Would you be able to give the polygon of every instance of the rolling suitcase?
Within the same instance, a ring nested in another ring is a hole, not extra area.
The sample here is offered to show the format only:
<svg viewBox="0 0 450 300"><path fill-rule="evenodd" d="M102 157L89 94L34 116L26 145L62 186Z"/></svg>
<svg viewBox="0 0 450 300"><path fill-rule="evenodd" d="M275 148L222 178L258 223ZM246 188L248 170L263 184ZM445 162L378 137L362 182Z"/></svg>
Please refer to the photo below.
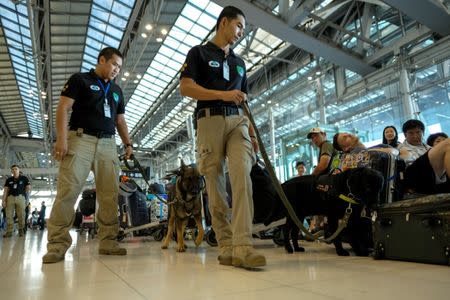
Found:
<svg viewBox="0 0 450 300"><path fill-rule="evenodd" d="M334 157L332 161L332 169L340 171L344 171L348 169L362 167L368 167L381 172L385 180L383 188L380 194L379 206L385 203L390 203L398 201L402 198L402 180L404 168L404 163L395 156L389 153L369 149L365 149L355 153L341 153Z"/></svg>
<svg viewBox="0 0 450 300"><path fill-rule="evenodd" d="M129 181L125 183L120 183L118 205L119 203L119 219L122 227L124 228L137 226L149 223L150 220L147 205L146 196L144 193L134 181Z"/></svg>
<svg viewBox="0 0 450 300"><path fill-rule="evenodd" d="M410 200L400 201L384 205L379 208L374 223L374 235L375 258L381 259L383 258L446 265L450 264L450 194L436 194Z"/></svg>

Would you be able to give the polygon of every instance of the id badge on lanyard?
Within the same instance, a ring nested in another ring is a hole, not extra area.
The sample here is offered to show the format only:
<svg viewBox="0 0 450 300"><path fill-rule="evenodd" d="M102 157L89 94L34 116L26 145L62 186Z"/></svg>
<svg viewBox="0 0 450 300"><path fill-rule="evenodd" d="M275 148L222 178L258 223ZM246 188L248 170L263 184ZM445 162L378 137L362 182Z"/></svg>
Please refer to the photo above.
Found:
<svg viewBox="0 0 450 300"><path fill-rule="evenodd" d="M97 79L100 86L104 93L104 116L107 118L111 118L111 108L108 101L107 97L110 86L110 81L106 86L106 87L102 84L101 80Z"/></svg>
<svg viewBox="0 0 450 300"><path fill-rule="evenodd" d="M13 189L17 189L17 183L14 183L13 188Z"/></svg>
<svg viewBox="0 0 450 300"><path fill-rule="evenodd" d="M223 65L223 78L227 81L231 80L230 79L230 71L229 66L227 60L224 60Z"/></svg>

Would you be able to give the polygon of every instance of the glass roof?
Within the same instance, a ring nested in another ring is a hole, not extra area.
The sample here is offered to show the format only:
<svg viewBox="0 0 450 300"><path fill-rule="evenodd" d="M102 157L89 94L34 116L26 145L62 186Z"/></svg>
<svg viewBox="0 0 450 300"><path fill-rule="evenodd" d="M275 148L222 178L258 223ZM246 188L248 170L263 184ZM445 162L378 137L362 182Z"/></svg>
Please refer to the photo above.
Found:
<svg viewBox="0 0 450 300"><path fill-rule="evenodd" d="M146 72L127 105L127 111L133 111L133 114L126 114L127 123L131 132L171 82L176 78L190 48L203 42L214 27L218 16L222 8L210 1L191 0L187 3ZM283 41L261 29L253 29L235 46L234 51L244 59L248 70L256 66L276 48L283 44ZM196 103L188 99L183 99L159 122L141 142L142 147L155 148L169 136L177 132L180 126L183 126L187 116L192 114L195 108Z"/></svg>
<svg viewBox="0 0 450 300"><path fill-rule="evenodd" d="M29 128L34 137L43 137L43 131L40 102L39 98L40 94L37 87L35 65L34 61L35 57L33 53L27 7L22 3L16 5L11 1L2 1L0 4L0 20L6 39L10 56L22 102Z"/></svg>
<svg viewBox="0 0 450 300"><path fill-rule="evenodd" d="M133 111L133 113L124 114L130 131L133 131L139 122L173 80L177 77L187 53L193 46L201 44L214 26L216 21L216 16L221 12L221 7L214 3L208 1L198 0L190 0L185 6L164 40L158 52L145 73L142 77L136 89L130 99L127 105L127 111ZM186 111L193 111L193 104L188 100L183 100L155 127L154 127L149 135L141 142L142 146L151 148L165 138L183 123L186 117ZM190 110L187 106L191 106ZM157 134L153 134L156 130Z"/></svg>
<svg viewBox="0 0 450 300"><path fill-rule="evenodd" d="M90 17L89 21L81 71L86 72L95 66L97 62L97 57L100 50L105 47L112 47L119 48L119 46L136 0L94 0L92 4Z"/></svg>

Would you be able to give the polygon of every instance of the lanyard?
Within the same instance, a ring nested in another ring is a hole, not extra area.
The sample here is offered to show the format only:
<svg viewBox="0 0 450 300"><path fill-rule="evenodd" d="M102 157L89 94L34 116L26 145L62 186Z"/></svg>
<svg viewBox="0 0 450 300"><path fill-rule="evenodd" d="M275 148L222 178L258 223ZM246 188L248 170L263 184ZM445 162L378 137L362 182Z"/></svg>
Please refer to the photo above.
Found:
<svg viewBox="0 0 450 300"><path fill-rule="evenodd" d="M100 86L104 93L105 99L105 103L109 102L107 100L107 96L110 86L110 82L108 82L107 86L106 84L106 89L105 87L101 81L102 80L98 79L97 80Z"/></svg>

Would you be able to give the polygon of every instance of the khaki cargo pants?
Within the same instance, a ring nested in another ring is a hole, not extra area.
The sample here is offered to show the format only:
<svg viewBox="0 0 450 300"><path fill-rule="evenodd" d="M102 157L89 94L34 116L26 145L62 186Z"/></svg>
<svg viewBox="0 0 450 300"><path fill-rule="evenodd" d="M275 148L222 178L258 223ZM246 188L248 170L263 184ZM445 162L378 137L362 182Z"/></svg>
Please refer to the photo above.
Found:
<svg viewBox="0 0 450 300"><path fill-rule="evenodd" d="M99 226L98 236L100 243L100 248L111 248L117 245L116 237L118 232L118 183L119 163L114 138L98 138L88 135L77 136L75 131L68 131L68 153L62 161L59 170L56 196L47 225L48 231L48 250L54 249L60 252L65 252L71 246L72 240L69 233L74 220L74 206L91 169L94 173L97 199L99 206L96 216L96 221Z"/></svg>
<svg viewBox="0 0 450 300"><path fill-rule="evenodd" d="M5 209L7 225L6 234L12 233L14 228L14 212L15 210L18 218L18 229L24 229L26 225L25 226L25 221L24 217L25 213L25 203L26 201L23 195L14 196L10 194L7 198L7 204Z"/></svg>
<svg viewBox="0 0 450 300"><path fill-rule="evenodd" d="M197 120L197 162L200 173L205 176L209 203L209 208L212 218L212 224L219 246L232 246L252 245L252 224L254 212L252 194L252 184L250 176L251 167L255 162L255 156L248 130L249 124L247 117L241 115L223 116L209 116L208 108L206 116ZM228 158L228 167L232 193L232 214L231 225L228 219L229 208L226 199L226 184L224 171L225 163L225 158Z"/></svg>

